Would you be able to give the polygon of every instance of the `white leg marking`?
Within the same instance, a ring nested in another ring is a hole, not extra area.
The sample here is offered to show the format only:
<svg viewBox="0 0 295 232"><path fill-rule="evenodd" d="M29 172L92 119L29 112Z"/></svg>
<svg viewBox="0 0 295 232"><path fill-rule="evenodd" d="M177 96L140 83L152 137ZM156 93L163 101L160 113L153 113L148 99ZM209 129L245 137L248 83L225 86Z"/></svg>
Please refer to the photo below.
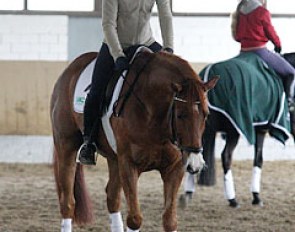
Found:
<svg viewBox="0 0 295 232"><path fill-rule="evenodd" d="M122 218L121 212L115 212L117 213L113 213L109 214L110 223L111 231L112 232L124 232L124 228Z"/></svg>
<svg viewBox="0 0 295 232"><path fill-rule="evenodd" d="M185 172L184 187L184 192L195 192L195 175L193 175L187 172Z"/></svg>
<svg viewBox="0 0 295 232"><path fill-rule="evenodd" d="M61 226L61 232L72 232L72 219L62 219Z"/></svg>
<svg viewBox="0 0 295 232"><path fill-rule="evenodd" d="M261 168L260 168L256 166L257 167L253 167L252 174L252 178L250 191L252 192L259 193L260 191L261 175Z"/></svg>
<svg viewBox="0 0 295 232"><path fill-rule="evenodd" d="M225 198L229 200L235 198L235 193L234 182L232 172L231 170L228 170L226 174L224 176L224 190Z"/></svg>

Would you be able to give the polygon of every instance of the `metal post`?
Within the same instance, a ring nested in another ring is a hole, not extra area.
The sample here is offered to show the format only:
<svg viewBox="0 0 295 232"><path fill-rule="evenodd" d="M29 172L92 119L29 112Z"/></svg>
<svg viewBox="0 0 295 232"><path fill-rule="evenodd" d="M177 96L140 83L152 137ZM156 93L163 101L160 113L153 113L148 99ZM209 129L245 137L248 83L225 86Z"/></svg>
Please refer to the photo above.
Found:
<svg viewBox="0 0 295 232"><path fill-rule="evenodd" d="M24 0L24 9L22 10L26 10L24 11L28 10L28 0Z"/></svg>

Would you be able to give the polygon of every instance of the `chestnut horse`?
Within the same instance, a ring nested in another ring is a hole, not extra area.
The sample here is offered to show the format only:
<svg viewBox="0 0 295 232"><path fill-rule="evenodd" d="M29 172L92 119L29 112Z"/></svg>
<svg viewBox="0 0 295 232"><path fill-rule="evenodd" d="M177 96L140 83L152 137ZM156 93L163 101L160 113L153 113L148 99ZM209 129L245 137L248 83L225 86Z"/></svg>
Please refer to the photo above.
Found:
<svg viewBox="0 0 295 232"><path fill-rule="evenodd" d="M123 232L123 223L120 211L121 191L123 189L128 208L127 223L127 231L139 231L142 221L142 217L139 206L137 190L137 183L141 173L155 169L159 171L164 185L164 212L162 217L164 231L177 231L176 206L176 196L187 164L192 172L198 172L204 163L201 153L202 147L202 136L208 111L206 92L214 86L218 78L214 78L206 84L202 81L187 62L176 56L165 53L150 53L144 52L136 58L127 75L119 97L110 121L117 147L116 153L110 146L100 120L98 127L97 143L99 152L107 159L109 178L106 188L106 200L110 218L111 232ZM83 171L83 166L75 162L77 150L82 143L83 114L74 112L72 101L75 87L79 76L88 64L96 57L98 53L86 53L74 60L64 71L55 85L51 101L51 116L54 144L54 171L62 219L62 232L72 232L72 220L79 225L92 222L93 217L89 196L86 192Z"/></svg>
<svg viewBox="0 0 295 232"><path fill-rule="evenodd" d="M210 105L210 113L207 121L206 122L206 128L203 136L204 142L204 148L203 155L207 165L207 168L203 170L200 174L198 181L200 185L205 185L210 186L214 185L216 181L215 164L215 147L216 133L221 132L222 136L225 140L225 145L221 155L222 166L224 174L224 188L225 196L229 203L229 206L235 208L240 206L235 195L234 182L231 167L234 149L236 148L241 133L230 119L227 114L218 110ZM273 122L269 121L268 123L264 123L253 125L248 125L248 127L254 126L255 134L253 168L251 186L252 198L252 204L255 205L263 206L263 203L260 197L260 188L261 174L263 163L263 146L266 133L269 132ZM195 181L192 175L188 174L185 178L185 186L190 186L185 189L185 193L180 196L180 202L184 208L188 202L192 197ZM290 117L288 121L290 125L292 135L295 136L295 114L290 111ZM282 55L291 65L295 67L295 53L290 53ZM220 72L227 69L232 72L236 67L229 67L229 63L217 63ZM261 86L257 86L253 98L257 97L259 91L266 92ZM226 76L222 76L230 82L231 78L228 78L231 73L229 71ZM281 79L275 76L278 82L282 89ZM266 105L270 98L259 103ZM239 87L235 87L240 91L236 91L242 96L242 91ZM238 79L242 79L242 75L241 74L234 77ZM224 90L223 94L233 94L228 91ZM271 119L271 114L278 113L269 111L269 116ZM275 96L276 88L272 88L273 94ZM208 95L209 101L211 104L211 97L216 97ZM283 84L291 85L290 80ZM273 101L269 104L276 105L275 101ZM261 73L259 78L265 78ZM245 111L243 117L247 117ZM231 107L239 107L237 106L231 105ZM243 63L244 68L247 64ZM241 67L239 70L243 70Z"/></svg>

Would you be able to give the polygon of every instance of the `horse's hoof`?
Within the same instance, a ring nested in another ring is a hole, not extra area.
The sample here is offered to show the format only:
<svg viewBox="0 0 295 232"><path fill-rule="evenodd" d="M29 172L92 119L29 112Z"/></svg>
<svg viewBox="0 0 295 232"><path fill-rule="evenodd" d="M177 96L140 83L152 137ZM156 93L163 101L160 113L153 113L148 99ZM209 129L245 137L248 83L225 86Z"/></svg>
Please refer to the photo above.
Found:
<svg viewBox="0 0 295 232"><path fill-rule="evenodd" d="M190 192L186 192L185 194L181 194L179 198L179 206L181 209L185 209L188 205L188 204L192 199L192 193Z"/></svg>
<svg viewBox="0 0 295 232"><path fill-rule="evenodd" d="M264 205L263 206L263 202L261 199L260 200L259 193L253 193L253 196L252 205L263 207Z"/></svg>
<svg viewBox="0 0 295 232"><path fill-rule="evenodd" d="M263 201L262 201L259 199L255 199L252 201L252 205L255 206L263 207L264 206Z"/></svg>
<svg viewBox="0 0 295 232"><path fill-rule="evenodd" d="M236 200L237 199L232 199L228 200L229 202L229 206L233 208L240 208L240 206Z"/></svg>

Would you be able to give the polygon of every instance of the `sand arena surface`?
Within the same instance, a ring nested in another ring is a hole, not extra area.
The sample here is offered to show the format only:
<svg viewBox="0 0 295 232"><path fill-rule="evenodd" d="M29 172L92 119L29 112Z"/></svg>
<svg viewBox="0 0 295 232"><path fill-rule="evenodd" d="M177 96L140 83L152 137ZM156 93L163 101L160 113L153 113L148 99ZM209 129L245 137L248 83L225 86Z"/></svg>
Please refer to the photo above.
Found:
<svg viewBox="0 0 295 232"><path fill-rule="evenodd" d="M241 209L232 209L228 207L223 195L223 180L220 160L218 160L217 185L213 187L198 187L191 203L186 210L178 209L178 232L219 231L256 231L295 232L295 161L268 161L264 163L262 175L262 187L261 196L265 206L261 208L251 206L252 195L249 191L252 167L252 161L233 161L233 173L235 178L237 199L241 205ZM50 165L44 164L8 164L0 163L0 232L19 232L60 231L60 216L52 169ZM161 217L163 206L162 182L157 171L142 174L139 184L139 193L142 212L144 219L141 232L158 232L163 231ZM109 223L106 205L106 195L104 190L108 177L106 161L100 157L97 167L85 167L85 176L94 206L96 219L93 225L78 228L74 226L74 232L91 231L102 232L109 231ZM122 215L126 217L126 205L123 197L122 204ZM179 194L183 191L181 187Z"/></svg>

